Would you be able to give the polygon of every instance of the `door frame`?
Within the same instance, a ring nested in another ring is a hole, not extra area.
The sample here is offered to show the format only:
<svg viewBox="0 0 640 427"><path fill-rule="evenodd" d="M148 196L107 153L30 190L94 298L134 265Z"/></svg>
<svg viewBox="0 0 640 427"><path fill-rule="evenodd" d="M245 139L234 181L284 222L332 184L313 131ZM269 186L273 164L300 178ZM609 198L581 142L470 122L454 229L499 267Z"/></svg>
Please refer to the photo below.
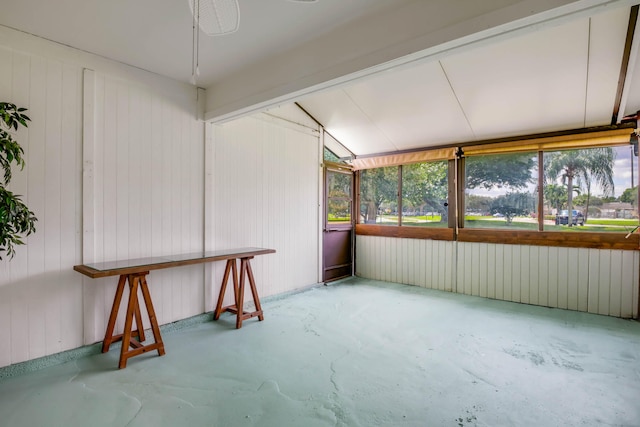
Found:
<svg viewBox="0 0 640 427"><path fill-rule="evenodd" d="M325 161L323 171L323 198L322 239L323 243L322 258L322 281L325 283L344 278L349 276L342 276L326 280L326 276L327 266L325 262L325 252L329 249L325 243L325 237L328 233L339 232L349 232L350 276L355 275L355 205L355 175L350 165ZM330 172L350 175L351 179L350 198L350 222L330 225L328 221L328 177Z"/></svg>

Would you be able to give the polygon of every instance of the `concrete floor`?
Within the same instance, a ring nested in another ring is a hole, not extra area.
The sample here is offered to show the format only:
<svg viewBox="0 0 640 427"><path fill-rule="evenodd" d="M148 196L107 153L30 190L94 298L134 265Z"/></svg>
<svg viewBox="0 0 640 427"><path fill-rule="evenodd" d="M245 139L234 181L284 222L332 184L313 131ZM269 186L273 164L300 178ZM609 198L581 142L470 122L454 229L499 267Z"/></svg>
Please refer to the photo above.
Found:
<svg viewBox="0 0 640 427"><path fill-rule="evenodd" d="M640 426L640 323L587 314L508 303L360 279L351 280L264 302L265 321L249 320L237 331L230 313L219 320L163 334L167 352L162 358L152 354L131 358L126 369L117 370L117 350L0 381L0 426L194 426L521 426Z"/></svg>

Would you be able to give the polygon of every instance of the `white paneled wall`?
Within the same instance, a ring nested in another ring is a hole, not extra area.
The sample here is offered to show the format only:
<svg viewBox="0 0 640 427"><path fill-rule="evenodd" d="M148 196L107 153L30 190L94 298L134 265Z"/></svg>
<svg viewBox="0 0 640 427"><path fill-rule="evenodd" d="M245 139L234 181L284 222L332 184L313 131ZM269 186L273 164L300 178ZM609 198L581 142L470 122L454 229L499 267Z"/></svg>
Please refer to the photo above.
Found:
<svg viewBox="0 0 640 427"><path fill-rule="evenodd" d="M27 245L18 247L14 259L0 261L0 366L43 356L82 345L82 278L71 270L81 253L81 215L78 195L81 188L81 139L80 135L81 99L81 68L63 61L16 49L4 44L0 37L0 101L9 101L29 109L28 114L32 120L27 130L20 130L15 137L25 150L26 166L24 170L15 169L9 190L19 194L38 218L37 232L26 240Z"/></svg>
<svg viewBox="0 0 640 427"><path fill-rule="evenodd" d="M25 149L26 169L15 172L10 189L21 196L38 217L36 233L29 237L13 259L0 262L0 367L79 347L102 340L117 278L90 280L73 271L73 265L87 262L200 250L203 246L204 124L196 119L197 93L195 88L5 28L0 26L0 101L9 101L28 108L32 121L27 130L18 131L17 139ZM162 324L203 312L203 268L186 267L162 272L152 272L150 278L157 316ZM95 70L88 81L85 69Z"/></svg>
<svg viewBox="0 0 640 427"><path fill-rule="evenodd" d="M84 191L85 212L93 211L94 218L84 215L85 230L93 224L93 232L85 231L85 241L93 243L93 248L84 248L85 263L168 255L201 251L203 247L204 183L204 124L196 119L196 90L192 89L186 99L180 89L175 93L157 93L153 87L100 73L85 72L84 90L95 93L93 99L85 100L87 110L94 109L94 137L85 134L85 151L93 151L93 175L90 180L85 176L86 185L93 185L93 191ZM202 313L204 309L204 268L195 266L151 272L148 278L153 294L154 306L159 323L164 324ZM111 277L98 280L84 279L85 320L90 327L85 328L85 342L101 340L108 320L117 278ZM122 329L124 318L123 314L119 319L118 330Z"/></svg>
<svg viewBox="0 0 640 427"><path fill-rule="evenodd" d="M415 285L431 289L450 291L455 290L455 247L453 242L418 239L403 239L384 237L356 236L356 275L364 277L379 280Z"/></svg>
<svg viewBox="0 0 640 427"><path fill-rule="evenodd" d="M357 275L368 278L403 283L508 301L581 311L626 318L637 317L640 251L629 251L490 244L486 243L444 242L428 240L357 236L356 247L356 261Z"/></svg>
<svg viewBox="0 0 640 427"><path fill-rule="evenodd" d="M260 296L269 296L317 283L319 258L318 241L320 230L318 210L319 198L318 190L320 159L318 131L294 123L290 118L286 121L267 115L258 115L219 125L211 125L212 136L208 142L211 146L208 152L211 168L211 200L207 207L208 230L206 247L210 250L238 247L263 247L275 249L277 253L255 258L252 263ZM206 309L211 310L223 275L224 263L212 264L213 295L207 298ZM228 292L227 303L231 302L232 293ZM301 117L300 122L305 123L305 118Z"/></svg>

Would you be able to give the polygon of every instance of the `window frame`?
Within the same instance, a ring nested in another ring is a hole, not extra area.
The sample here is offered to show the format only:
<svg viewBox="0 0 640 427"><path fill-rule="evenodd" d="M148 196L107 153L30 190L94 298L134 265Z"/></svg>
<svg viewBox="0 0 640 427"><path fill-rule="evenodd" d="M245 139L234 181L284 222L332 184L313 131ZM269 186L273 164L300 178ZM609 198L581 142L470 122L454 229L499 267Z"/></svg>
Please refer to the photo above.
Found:
<svg viewBox="0 0 640 427"><path fill-rule="evenodd" d="M630 126L624 126L582 130L535 135L527 137L487 141L480 143L456 145L456 156L448 162L449 223L447 228L403 226L399 215L399 225L360 224L360 178L361 170L356 171L354 212L358 213L355 218L356 235L488 243L581 248L628 250L640 250L640 232L627 235L618 232L560 231L544 231L544 215L538 215L538 230L516 230L469 228L464 228L465 185L464 152L467 147L474 155L491 154L500 154L517 151L538 152L538 212L543 212L544 194L540 189L544 174L543 159L544 153L564 149L586 149L607 146L612 147L623 146L625 137L628 144L629 138L634 129ZM399 164L399 190L402 188L401 164ZM402 206L402 194L398 191L398 209ZM638 164L638 156L634 159Z"/></svg>
<svg viewBox="0 0 640 427"><path fill-rule="evenodd" d="M326 161L324 163L325 168L324 179L324 229L325 231L338 230L347 230L353 228L354 220L354 215L356 204L354 197L355 179L353 171L349 165L348 165ZM351 193L349 199L350 212L351 218L349 222L343 221L345 222L330 223L328 218L329 202L330 198L327 193L329 186L328 187L329 173L338 173L351 176ZM357 205L359 208L359 199Z"/></svg>

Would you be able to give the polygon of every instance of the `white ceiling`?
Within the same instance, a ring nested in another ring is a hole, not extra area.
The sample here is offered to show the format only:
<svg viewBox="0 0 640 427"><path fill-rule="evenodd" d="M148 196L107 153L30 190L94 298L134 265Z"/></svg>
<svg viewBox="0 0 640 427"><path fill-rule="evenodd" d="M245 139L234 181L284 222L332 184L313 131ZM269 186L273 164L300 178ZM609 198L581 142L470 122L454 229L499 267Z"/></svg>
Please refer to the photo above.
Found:
<svg viewBox="0 0 640 427"><path fill-rule="evenodd" d="M629 8L619 8L608 12L582 18L462 52L397 71L381 74L355 84L301 98L298 103L325 125L328 131L356 154L361 155L527 134L595 126L610 124L613 111L629 16Z"/></svg>
<svg viewBox="0 0 640 427"><path fill-rule="evenodd" d="M214 37L200 36L198 85L207 89L209 117L221 117L230 112L252 111L280 102L296 100L328 129L330 133L357 155L362 155L509 136L610 124L630 11L633 0L527 0L391 0L318 0L310 3L287 0L239 0L240 24L236 33ZM188 0L63 0L22 0L5 3L0 14L0 24L184 82L192 81L192 21ZM640 61L636 61L639 35L634 44L622 105L624 115L640 111Z"/></svg>
<svg viewBox="0 0 640 427"><path fill-rule="evenodd" d="M4 2L0 16L0 24L23 31L182 81L190 83L192 74L193 22L189 0L20 0ZM304 43L354 19L408 2L405 0L320 0L313 2L282 0L238 0L240 18L238 31L227 35L208 37L200 33L199 62L201 74L197 81L198 86L207 87L247 65Z"/></svg>

